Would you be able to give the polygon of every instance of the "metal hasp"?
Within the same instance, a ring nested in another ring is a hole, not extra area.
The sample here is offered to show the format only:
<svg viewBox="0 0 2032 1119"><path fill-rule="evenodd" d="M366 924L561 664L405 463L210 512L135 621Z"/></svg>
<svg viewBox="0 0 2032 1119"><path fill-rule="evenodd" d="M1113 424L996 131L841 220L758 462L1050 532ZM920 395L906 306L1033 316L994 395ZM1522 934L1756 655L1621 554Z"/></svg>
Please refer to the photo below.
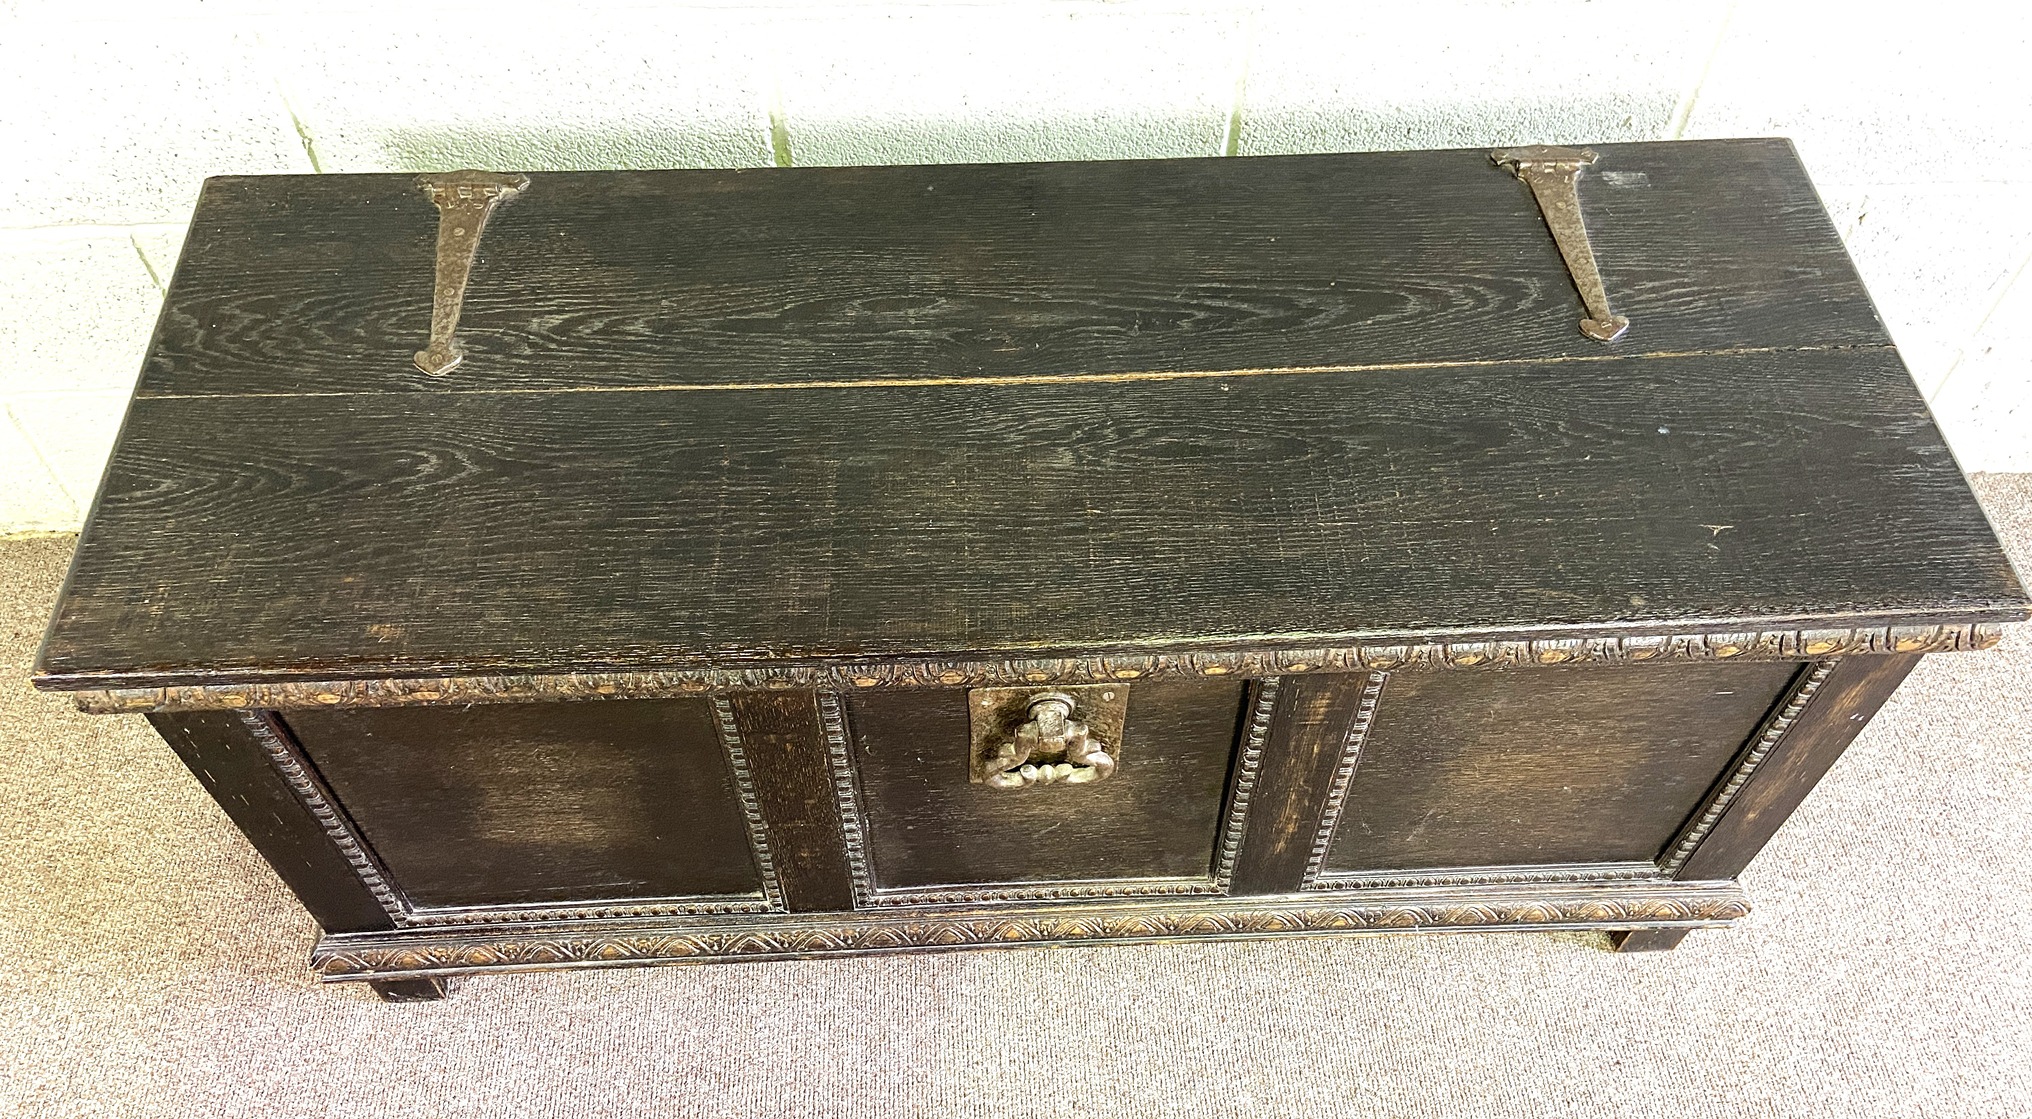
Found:
<svg viewBox="0 0 2032 1119"><path fill-rule="evenodd" d="M1612 312L1584 224L1577 192L1577 180L1582 169L1596 162L1598 154L1591 150L1541 145L1493 150L1490 161L1511 171L1531 188L1589 314L1580 323L1583 334L1602 342L1619 339L1628 330L1629 320Z"/></svg>
<svg viewBox="0 0 2032 1119"><path fill-rule="evenodd" d="M1116 771L1129 691L1127 685L1087 685L1040 690L1033 688L976 688L968 693L972 729L971 782L997 789L1014 789L1055 784L1078 785L1103 781Z"/></svg>
<svg viewBox="0 0 2032 1119"><path fill-rule="evenodd" d="M440 375L458 365L465 355L455 336L468 278L487 219L497 206L527 189L530 180L525 175L466 170L421 176L417 183L440 211L430 338L427 348L414 354L415 365L426 374Z"/></svg>

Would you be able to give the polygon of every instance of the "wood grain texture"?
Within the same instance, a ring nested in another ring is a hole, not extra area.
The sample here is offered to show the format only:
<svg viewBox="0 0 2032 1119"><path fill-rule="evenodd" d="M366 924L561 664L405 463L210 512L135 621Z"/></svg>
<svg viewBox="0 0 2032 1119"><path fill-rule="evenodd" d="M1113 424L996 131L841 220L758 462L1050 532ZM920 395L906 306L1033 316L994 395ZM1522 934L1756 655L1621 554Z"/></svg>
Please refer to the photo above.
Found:
<svg viewBox="0 0 2032 1119"><path fill-rule="evenodd" d="M1646 861L1658 858L1797 675L1797 665L1767 663L1610 669L1581 667L1507 673L1394 676L1385 690L1325 865L1328 874L1433 868Z"/></svg>
<svg viewBox="0 0 2032 1119"><path fill-rule="evenodd" d="M405 396L137 401L39 662L46 686L85 687L240 679L747 665L797 658L1077 654L1575 627L1856 617L1902 621L2023 617L2027 600L1901 364L1888 350L1145 383L736 393L421 397Z"/></svg>
<svg viewBox="0 0 2032 1119"><path fill-rule="evenodd" d="M452 710L348 710L293 713L287 720L298 741L411 903L419 907L511 906L677 897L759 897L762 885L730 771L706 700L676 700L573 706L524 705Z"/></svg>
<svg viewBox="0 0 2032 1119"><path fill-rule="evenodd" d="M410 361L429 329L437 213L408 175L223 178L207 182L141 382L141 393L416 392L945 377L975 378L1603 354L1576 330L1577 294L1527 188L1479 150L1083 163L543 174L487 225L458 331L469 358L443 379L421 374ZM1752 346L1887 344L1886 336L1790 144L1779 139L1606 146L1580 191L1604 278L1618 307L1636 323L1618 351L1680 351Z"/></svg>
<svg viewBox="0 0 2032 1119"><path fill-rule="evenodd" d="M1690 930L1682 928L1621 930L1609 933L1611 946L1616 951L1629 953L1667 951L1675 948L1683 941Z"/></svg>
<svg viewBox="0 0 2032 1119"><path fill-rule="evenodd" d="M422 976L411 977L367 980L369 985L380 999L387 1002L400 1003L437 1001L447 997L450 990L451 980L443 977Z"/></svg>
<svg viewBox="0 0 2032 1119"><path fill-rule="evenodd" d="M37 668L37 682L111 709L217 703L241 714L157 715L155 723L332 934L317 955L325 976L373 980L388 996L435 997L448 972L995 945L1421 928L1598 928L1634 951L1746 912L1733 877L1826 770L1922 650L1979 646L2032 610L1785 141L1611 145L1578 187L1610 297L1635 325L1613 346L1580 336L1577 294L1527 187L1474 151L1106 163L537 175L481 238L457 334L470 356L439 378L411 364L429 329L437 213L409 175L210 180ZM969 783L969 686L1074 682L1132 690L1106 781L1005 791Z"/></svg>
<svg viewBox="0 0 2032 1119"><path fill-rule="evenodd" d="M325 932L355 932L394 927L390 915L362 882L313 816L275 770L240 715L232 711L150 714L151 723Z"/></svg>
<svg viewBox="0 0 2032 1119"><path fill-rule="evenodd" d="M807 690L787 693L737 692L727 697L751 771L766 824L767 836L787 908L793 911L845 910L852 907L852 885L839 818L834 807L834 789L815 695Z"/></svg>
<svg viewBox="0 0 2032 1119"><path fill-rule="evenodd" d="M1676 874L1683 879L1730 878L1740 873L1773 836L1920 660L1917 655L1843 659L1821 684L1818 691Z"/></svg>
<svg viewBox="0 0 2032 1119"><path fill-rule="evenodd" d="M970 783L970 727L966 691L868 694L848 697L854 766L867 828L868 852L876 890L1124 879L1186 879L1209 891L1226 784L1240 727L1243 685L1233 681L1153 682L1131 688L1117 772L1104 782L1007 790Z"/></svg>
<svg viewBox="0 0 2032 1119"><path fill-rule="evenodd" d="M1236 861L1231 892L1238 896L1297 892L1301 888L1333 786L1335 772L1353 729L1362 715L1361 700L1370 678L1359 673L1280 680L1260 777L1245 836Z"/></svg>

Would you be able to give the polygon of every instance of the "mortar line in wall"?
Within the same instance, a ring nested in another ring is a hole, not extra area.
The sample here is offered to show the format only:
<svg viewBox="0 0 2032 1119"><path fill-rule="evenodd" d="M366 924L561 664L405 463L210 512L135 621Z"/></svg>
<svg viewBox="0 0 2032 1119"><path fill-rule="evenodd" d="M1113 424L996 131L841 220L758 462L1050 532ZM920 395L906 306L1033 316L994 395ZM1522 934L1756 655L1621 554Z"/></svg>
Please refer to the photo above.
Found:
<svg viewBox="0 0 2032 1119"><path fill-rule="evenodd" d="M288 119L292 129L303 149L314 173L322 174L321 162L316 154L310 129L297 112L283 80L284 69L275 63L265 36L257 30L252 36L259 62L269 78L275 93Z"/></svg>
<svg viewBox="0 0 2032 1119"><path fill-rule="evenodd" d="M91 222L64 222L14 226L0 225L0 235L18 233L57 232L86 235L97 235L133 237L137 231L158 232L181 231L188 229L188 222L162 222L111 223Z"/></svg>
<svg viewBox="0 0 2032 1119"><path fill-rule="evenodd" d="M159 293L166 294L166 286L163 280L147 257L137 237L130 233L128 239L141 263Z"/></svg>
<svg viewBox="0 0 2032 1119"><path fill-rule="evenodd" d="M1996 296L1985 309L1982 315L1958 349L1954 360L1935 386L1927 399L1929 404L1939 400L1965 360L1971 345L1980 338L1994 316L2016 286L2032 268L2032 252L2028 252L1998 289Z"/></svg>
<svg viewBox="0 0 2032 1119"><path fill-rule="evenodd" d="M41 447L16 414L10 404L0 400L0 413L4 413L8 422L45 472L46 478L70 507L73 521L81 519L83 511L76 498L69 490Z"/></svg>
<svg viewBox="0 0 2032 1119"><path fill-rule="evenodd" d="M286 112L305 152L314 173L322 174L321 162L315 152L312 136L308 128L298 116L285 97L283 103Z"/></svg>
<svg viewBox="0 0 2032 1119"><path fill-rule="evenodd" d="M1669 128L1669 139L1675 140L1682 139L1697 103L1725 41L1737 9L1738 0L1730 0L1722 15L1709 51L1692 84L1675 109Z"/></svg>
<svg viewBox="0 0 2032 1119"><path fill-rule="evenodd" d="M767 110L768 138L773 161L776 167L790 167L794 165L787 119L780 61L772 44L769 79L770 83Z"/></svg>
<svg viewBox="0 0 2032 1119"><path fill-rule="evenodd" d="M312 133L296 111L278 76L272 78L277 96L305 153L314 173L322 174L321 162L315 152Z"/></svg>
<svg viewBox="0 0 2032 1119"><path fill-rule="evenodd" d="M1223 143L1223 156L1238 157L1241 134L1244 122L1244 109L1247 84L1253 61L1257 33L1255 9L1249 8L1244 15L1241 59L1235 82L1232 106Z"/></svg>
<svg viewBox="0 0 2032 1119"><path fill-rule="evenodd" d="M0 396L0 400L18 402L39 401L86 397L118 397L124 401L134 395L133 387L102 387L73 387L10 389Z"/></svg>
<svg viewBox="0 0 2032 1119"><path fill-rule="evenodd" d="M1845 247L1852 241L1867 218L1871 201L1871 197L1867 192L1861 196L1858 206L1857 212L1846 228L1837 232Z"/></svg>

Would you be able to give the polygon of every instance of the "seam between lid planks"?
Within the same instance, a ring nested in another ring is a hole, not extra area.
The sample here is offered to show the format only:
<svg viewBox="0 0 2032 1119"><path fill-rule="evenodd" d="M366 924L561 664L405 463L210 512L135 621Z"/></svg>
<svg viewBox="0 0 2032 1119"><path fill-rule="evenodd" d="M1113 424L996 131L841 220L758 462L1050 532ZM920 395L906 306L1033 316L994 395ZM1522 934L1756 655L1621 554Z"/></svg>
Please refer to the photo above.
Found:
<svg viewBox="0 0 2032 1119"><path fill-rule="evenodd" d="M953 375L790 381L754 381L690 384L440 388L432 386L339 391L232 393L136 393L138 400L188 400L340 398L398 395L537 396L603 393L702 392L1035 385L1133 382L1432 370L1625 362L1703 357L1724 357L1782 353L1897 352L1891 343L1856 343L1835 345L1750 347L1541 357L1336 364L1282 367L1249 367L1228 369L963 376Z"/></svg>

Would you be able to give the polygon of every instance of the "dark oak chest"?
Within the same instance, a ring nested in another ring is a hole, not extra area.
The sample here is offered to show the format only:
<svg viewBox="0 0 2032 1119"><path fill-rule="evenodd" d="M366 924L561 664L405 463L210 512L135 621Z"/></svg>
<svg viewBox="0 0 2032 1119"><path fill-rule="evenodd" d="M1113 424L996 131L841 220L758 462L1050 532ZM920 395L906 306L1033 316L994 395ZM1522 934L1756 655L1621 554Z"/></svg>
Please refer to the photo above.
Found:
<svg viewBox="0 0 2032 1119"><path fill-rule="evenodd" d="M1645 948L1747 912L1735 878L1922 654L1985 647L2029 606L1787 143L1758 140L1540 150L857 169L219 178L205 189L126 423L39 660L37 682L99 712L144 712L323 926L316 971L420 997L457 972L901 950L1407 929L1598 928Z"/></svg>

